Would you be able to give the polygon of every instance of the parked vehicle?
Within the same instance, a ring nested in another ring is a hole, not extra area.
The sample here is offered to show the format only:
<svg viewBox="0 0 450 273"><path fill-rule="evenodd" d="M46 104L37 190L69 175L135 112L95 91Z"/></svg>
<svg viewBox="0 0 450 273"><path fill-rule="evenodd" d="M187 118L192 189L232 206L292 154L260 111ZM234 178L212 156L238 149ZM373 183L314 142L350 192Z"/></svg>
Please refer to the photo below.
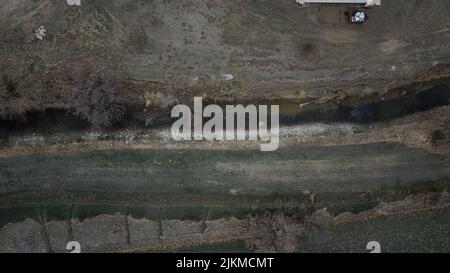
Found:
<svg viewBox="0 0 450 273"><path fill-rule="evenodd" d="M349 24L350 23L357 24L361 24L368 20L369 18L364 10L355 10L351 12L346 12L345 15L347 16Z"/></svg>

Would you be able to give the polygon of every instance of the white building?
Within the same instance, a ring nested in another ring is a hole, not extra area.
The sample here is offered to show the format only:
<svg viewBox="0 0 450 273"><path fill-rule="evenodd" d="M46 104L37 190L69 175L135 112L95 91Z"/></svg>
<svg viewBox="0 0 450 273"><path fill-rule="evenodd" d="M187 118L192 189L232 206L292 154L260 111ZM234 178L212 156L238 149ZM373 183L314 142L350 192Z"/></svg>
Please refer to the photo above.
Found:
<svg viewBox="0 0 450 273"><path fill-rule="evenodd" d="M80 6L81 4L81 0L66 0L66 3L70 6Z"/></svg>

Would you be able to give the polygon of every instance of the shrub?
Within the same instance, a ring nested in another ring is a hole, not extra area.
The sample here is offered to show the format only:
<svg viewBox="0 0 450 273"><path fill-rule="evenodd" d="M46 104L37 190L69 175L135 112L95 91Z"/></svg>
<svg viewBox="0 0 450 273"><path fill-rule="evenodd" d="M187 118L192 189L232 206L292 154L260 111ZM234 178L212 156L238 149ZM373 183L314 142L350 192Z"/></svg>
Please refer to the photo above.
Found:
<svg viewBox="0 0 450 273"><path fill-rule="evenodd" d="M17 82L7 75L3 73L0 83L0 119L7 120L15 121L19 120L25 120L26 114L31 108L29 101L21 97L17 90Z"/></svg>
<svg viewBox="0 0 450 273"><path fill-rule="evenodd" d="M146 44L146 38L144 34L140 34L135 37L135 42L140 46L142 46Z"/></svg>
<svg viewBox="0 0 450 273"><path fill-rule="evenodd" d="M307 42L302 45L302 50L304 55L309 55L315 51L315 46L311 43Z"/></svg>
<svg viewBox="0 0 450 273"><path fill-rule="evenodd" d="M14 121L22 121L26 120L26 116L27 112L31 110L31 106L29 102L24 99L20 98L18 99L10 100L6 101L2 101L0 104L0 119Z"/></svg>
<svg viewBox="0 0 450 273"><path fill-rule="evenodd" d="M94 76L90 75L84 82L73 88L71 96L74 110L74 114L90 122L94 128L98 129L111 127L115 123L122 120L126 113L126 102L121 96L120 92L122 88L121 82L111 77Z"/></svg>
<svg viewBox="0 0 450 273"><path fill-rule="evenodd" d="M285 216L285 214L281 212L271 213L267 212L266 214L252 218L250 225L250 231L252 236L248 243L258 251L263 252L294 252L297 246L297 237L302 230L302 226L296 223L291 219Z"/></svg>

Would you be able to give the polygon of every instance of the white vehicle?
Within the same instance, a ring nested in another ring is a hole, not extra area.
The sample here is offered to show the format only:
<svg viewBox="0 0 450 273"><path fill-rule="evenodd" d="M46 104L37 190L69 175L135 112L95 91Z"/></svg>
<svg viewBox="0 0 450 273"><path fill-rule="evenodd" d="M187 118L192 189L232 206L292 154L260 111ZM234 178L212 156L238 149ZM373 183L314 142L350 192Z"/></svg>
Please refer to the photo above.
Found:
<svg viewBox="0 0 450 273"><path fill-rule="evenodd" d="M365 11L361 10L356 10L352 12L346 12L346 15L348 18L349 23L357 24L361 24L365 22L365 21L369 19Z"/></svg>

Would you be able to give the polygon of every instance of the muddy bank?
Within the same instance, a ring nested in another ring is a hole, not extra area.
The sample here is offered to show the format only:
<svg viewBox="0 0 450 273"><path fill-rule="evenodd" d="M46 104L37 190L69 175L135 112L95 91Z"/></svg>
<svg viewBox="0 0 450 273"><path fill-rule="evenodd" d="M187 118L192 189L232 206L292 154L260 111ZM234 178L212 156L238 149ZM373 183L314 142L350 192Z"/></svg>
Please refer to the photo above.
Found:
<svg viewBox="0 0 450 273"><path fill-rule="evenodd" d="M0 138L6 138L11 135L26 134L39 133L49 135L57 133L68 133L89 130L91 127L88 122L74 115L69 113L65 110L57 109L48 109L43 112L32 112L27 114L23 121L8 121L4 120L0 121L0 126L2 129L0 132Z"/></svg>
<svg viewBox="0 0 450 273"><path fill-rule="evenodd" d="M82 252L195 252L200 251L239 252L322 252L326 251L349 252L366 252L365 246L369 241L378 240L383 246L383 252L448 252L448 239L450 195L446 191L423 194L414 194L395 202L379 203L373 208L367 208L355 213L347 211L340 213L330 214L326 207L312 208L304 214L298 214L302 201L276 208L270 208L271 213L256 206L245 208L207 205L202 207L140 206L111 206L95 204L58 204L40 203L0 208L0 252L67 252L66 247L67 242L75 240L80 242ZM432 220L434 225L425 224ZM275 230L277 235L270 236ZM415 240L409 240L412 235Z"/></svg>

